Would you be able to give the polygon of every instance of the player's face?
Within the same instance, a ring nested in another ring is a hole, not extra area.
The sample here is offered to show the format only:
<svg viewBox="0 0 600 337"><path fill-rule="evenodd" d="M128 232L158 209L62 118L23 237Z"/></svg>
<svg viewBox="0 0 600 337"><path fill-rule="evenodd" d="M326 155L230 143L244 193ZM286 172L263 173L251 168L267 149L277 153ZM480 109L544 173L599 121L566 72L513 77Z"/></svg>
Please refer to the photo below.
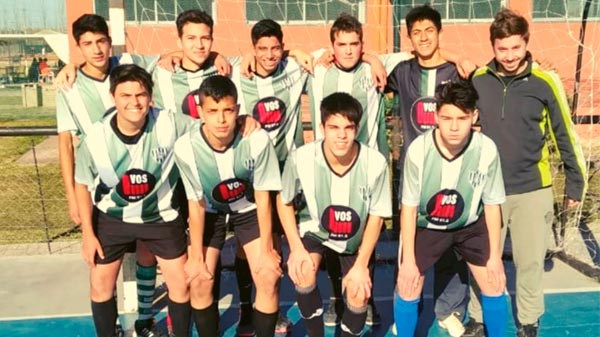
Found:
<svg viewBox="0 0 600 337"><path fill-rule="evenodd" d="M191 70L195 70L201 67L210 55L213 40L211 30L208 25L201 23L190 23L185 24L182 29L182 34L179 38L178 43L183 53L182 66L187 69Z"/></svg>
<svg viewBox="0 0 600 337"><path fill-rule="evenodd" d="M78 47L81 54L84 59L85 63L99 69L102 69L108 66L108 61L110 56L111 42L109 37L101 33L87 32L80 36Z"/></svg>
<svg viewBox="0 0 600 337"><path fill-rule="evenodd" d="M268 37L263 37L259 39L254 46L255 56L257 64L257 73L262 76L267 76L275 71L281 61L283 53L283 44L279 42L277 38L273 36Z"/></svg>
<svg viewBox="0 0 600 337"><path fill-rule="evenodd" d="M202 97L202 105L198 106L200 116L204 122L203 126L203 130L211 145L228 145L233 138L236 124L236 120L238 113L238 105L232 96L225 96L217 102L211 97Z"/></svg>
<svg viewBox="0 0 600 337"><path fill-rule="evenodd" d="M442 143L443 146L450 150L462 149L466 144L470 135L473 123L476 121L477 111L466 113L455 105L445 104L439 108L439 109L435 115L437 126Z"/></svg>
<svg viewBox="0 0 600 337"><path fill-rule="evenodd" d="M433 22L429 20L422 20L414 23L409 34L409 37L416 54L418 58L429 59L439 50L439 32Z"/></svg>
<svg viewBox="0 0 600 337"><path fill-rule="evenodd" d="M357 126L347 118L340 114L335 114L329 116L323 123L321 126L324 137L323 144L324 142L324 148L326 152L335 156L335 157L342 158L350 154L353 146L357 131Z"/></svg>
<svg viewBox="0 0 600 337"><path fill-rule="evenodd" d="M151 96L144 86L140 82L134 81L129 81L118 84L115 88L115 91L113 95L115 106L117 110L117 124L119 128L124 127L130 128L133 127L137 127L141 128L145 122L151 102Z"/></svg>
<svg viewBox="0 0 600 337"><path fill-rule="evenodd" d="M496 61L499 67L499 70L505 75L516 75L523 71L527 66L526 61L527 43L521 35L514 35L501 39L495 39L493 45L493 49Z"/></svg>
<svg viewBox="0 0 600 337"><path fill-rule="evenodd" d="M333 50L336 64L343 69L350 69L357 65L362 56L362 42L358 33L354 32L348 32L340 31L335 34L335 39L333 43Z"/></svg>

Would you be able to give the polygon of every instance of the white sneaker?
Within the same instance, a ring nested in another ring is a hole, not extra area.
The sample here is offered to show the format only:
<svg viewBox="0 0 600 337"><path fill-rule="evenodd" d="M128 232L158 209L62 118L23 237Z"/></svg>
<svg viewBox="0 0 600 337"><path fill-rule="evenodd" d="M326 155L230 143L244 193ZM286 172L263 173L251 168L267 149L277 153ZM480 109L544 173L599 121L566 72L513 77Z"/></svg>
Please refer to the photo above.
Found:
<svg viewBox="0 0 600 337"><path fill-rule="evenodd" d="M460 315L455 312L443 320L438 321L439 326L447 331L450 336L455 337L460 337L466 331L460 319Z"/></svg>

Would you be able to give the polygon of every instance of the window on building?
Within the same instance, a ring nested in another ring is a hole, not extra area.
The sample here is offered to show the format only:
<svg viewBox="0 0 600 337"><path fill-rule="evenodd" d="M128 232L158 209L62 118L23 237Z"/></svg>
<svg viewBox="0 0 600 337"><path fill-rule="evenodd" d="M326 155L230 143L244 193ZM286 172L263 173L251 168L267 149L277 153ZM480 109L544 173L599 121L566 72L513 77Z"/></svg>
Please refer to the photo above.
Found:
<svg viewBox="0 0 600 337"><path fill-rule="evenodd" d="M347 13L357 17L363 22L365 1L363 0L330 0L326 1L318 0L246 0L246 17L248 21L258 21L262 19L269 18L284 23L325 23L332 22L342 13Z"/></svg>
<svg viewBox="0 0 600 337"><path fill-rule="evenodd" d="M533 4L533 19L546 19L581 20L586 1L584 0L536 0ZM592 0L588 14L588 18L600 18L600 1L596 0Z"/></svg>
<svg viewBox="0 0 600 337"><path fill-rule="evenodd" d="M126 21L141 22L150 22L154 23L163 22L173 23L179 13L189 9L201 9L212 15L212 0L124 0L125 12L125 17ZM109 5L107 0L95 0L95 13L108 19Z"/></svg>
<svg viewBox="0 0 600 337"><path fill-rule="evenodd" d="M480 20L487 21L491 20L494 16L502 7L502 0L433 0L428 3L440 13L443 21L475 21ZM402 22L406 15L413 7L422 5L425 1L417 0L410 1L400 1L396 6L396 13Z"/></svg>

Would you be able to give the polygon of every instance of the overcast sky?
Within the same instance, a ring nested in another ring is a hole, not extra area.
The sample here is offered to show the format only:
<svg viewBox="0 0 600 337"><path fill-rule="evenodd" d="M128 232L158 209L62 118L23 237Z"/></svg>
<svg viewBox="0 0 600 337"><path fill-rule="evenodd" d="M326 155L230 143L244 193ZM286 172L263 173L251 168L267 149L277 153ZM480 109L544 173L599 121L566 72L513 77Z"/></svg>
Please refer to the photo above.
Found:
<svg viewBox="0 0 600 337"><path fill-rule="evenodd" d="M66 32L65 0L0 0L0 30L14 30L31 28L32 29L52 29Z"/></svg>

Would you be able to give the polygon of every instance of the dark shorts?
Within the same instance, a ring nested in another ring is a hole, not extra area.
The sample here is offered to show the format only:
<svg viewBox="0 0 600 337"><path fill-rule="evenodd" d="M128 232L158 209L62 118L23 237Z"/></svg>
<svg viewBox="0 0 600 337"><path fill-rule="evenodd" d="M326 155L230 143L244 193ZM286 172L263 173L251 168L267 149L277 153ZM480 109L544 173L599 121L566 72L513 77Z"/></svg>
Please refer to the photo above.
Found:
<svg viewBox="0 0 600 337"><path fill-rule="evenodd" d="M482 215L476 222L466 227L450 231L445 231L417 228L415 238L415 257L417 266L422 274L437 261L446 251L451 248L457 253L461 255L465 261L477 266L485 266L490 256L488 231L484 215Z"/></svg>
<svg viewBox="0 0 600 337"><path fill-rule="evenodd" d="M305 248L309 253L316 253L326 258L332 258L336 256L339 260L343 277L344 277L353 266L357 258L357 254L345 254L339 253L325 246L319 241L310 235L306 235L305 237L302 237L302 241Z"/></svg>
<svg viewBox="0 0 600 337"><path fill-rule="evenodd" d="M137 240L143 242L148 249L155 255L164 259L172 259L177 258L186 253L187 247L187 238L185 232L186 227L183 220L179 217L174 220L169 222L136 224L123 222L122 220L109 216L102 212L95 210L93 219L94 229L96 235L102 247L105 257L103 260L97 255L95 261L99 264L107 264L115 261L119 259L127 252L135 251Z"/></svg>
<svg viewBox="0 0 600 337"><path fill-rule="evenodd" d="M277 210L277 203L276 199L277 195L280 192L276 191L270 191L270 197L272 208L272 233L277 235L280 236L285 234L284 230L281 223Z"/></svg>
<svg viewBox="0 0 600 337"><path fill-rule="evenodd" d="M256 210L252 210L244 213L234 213L230 214L218 213L205 213L205 224L203 242L204 247L212 247L221 250L225 241L228 225L231 227L238 242L243 246L260 237Z"/></svg>

